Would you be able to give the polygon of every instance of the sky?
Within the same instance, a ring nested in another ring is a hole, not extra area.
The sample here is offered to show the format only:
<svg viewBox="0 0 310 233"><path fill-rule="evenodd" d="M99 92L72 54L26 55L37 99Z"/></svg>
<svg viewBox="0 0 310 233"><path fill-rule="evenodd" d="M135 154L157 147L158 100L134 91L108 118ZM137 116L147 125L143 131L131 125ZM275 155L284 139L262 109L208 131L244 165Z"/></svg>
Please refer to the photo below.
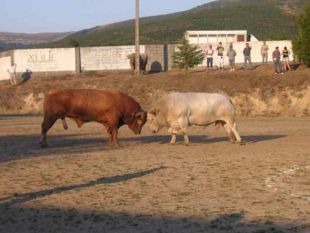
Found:
<svg viewBox="0 0 310 233"><path fill-rule="evenodd" d="M0 32L19 32L28 33L51 32L63 32L80 30L134 18L135 16L135 0L0 0ZM212 1L210 0L157 0L153 1L149 0L140 0L140 17L171 13L186 10Z"/></svg>

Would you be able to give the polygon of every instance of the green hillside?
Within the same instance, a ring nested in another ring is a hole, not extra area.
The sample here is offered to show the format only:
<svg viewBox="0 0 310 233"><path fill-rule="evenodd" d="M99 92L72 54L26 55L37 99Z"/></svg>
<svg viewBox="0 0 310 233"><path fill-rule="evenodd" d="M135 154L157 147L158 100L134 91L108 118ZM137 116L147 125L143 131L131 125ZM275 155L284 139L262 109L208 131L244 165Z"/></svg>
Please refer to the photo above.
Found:
<svg viewBox="0 0 310 233"><path fill-rule="evenodd" d="M298 13L308 1L306 0L262 0L258 1L250 0L221 0L200 6L187 11L166 15L142 18L141 21L141 44L150 44L173 43L177 41L183 35L186 30L246 30L261 40L272 40L291 39L295 33L295 18ZM66 47L72 45L72 40L78 41L81 46L125 45L134 44L134 20L127 21L81 31L71 35L60 41L43 45L43 47Z"/></svg>

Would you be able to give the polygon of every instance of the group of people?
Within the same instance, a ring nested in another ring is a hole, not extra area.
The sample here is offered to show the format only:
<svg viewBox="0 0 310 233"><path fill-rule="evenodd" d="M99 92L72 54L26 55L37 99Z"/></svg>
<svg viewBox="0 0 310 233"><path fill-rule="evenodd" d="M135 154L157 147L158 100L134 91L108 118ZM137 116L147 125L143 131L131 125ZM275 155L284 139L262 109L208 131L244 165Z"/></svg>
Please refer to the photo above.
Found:
<svg viewBox="0 0 310 233"><path fill-rule="evenodd" d="M288 47L284 47L284 48L281 53L278 46L277 46L273 52L272 54L272 58L274 63L275 70L275 74L279 74L279 73L283 74L283 73L291 70L291 68L289 63L289 59L290 51L286 48ZM281 54L282 55L283 69L281 66Z"/></svg>
<svg viewBox="0 0 310 233"><path fill-rule="evenodd" d="M290 71L291 69L289 62L289 58L290 52L285 46L281 53L278 46L276 47L272 54L272 59L274 63L275 69L276 74L283 73L283 71ZM219 71L224 71L224 53L225 49L220 41L215 50L212 47L212 45L209 45L205 52L207 59L207 68L213 68L213 57L215 53L217 53L218 67ZM235 71L235 58L237 54L231 43L227 52L226 51L226 56L228 57L230 69L231 73ZM252 48L248 42L243 50L244 60L244 66L245 68L249 66L252 67L251 54L251 50ZM268 52L269 48L265 40L261 48L262 64L267 64L268 60ZM281 66L281 56L282 54L283 68L282 70Z"/></svg>

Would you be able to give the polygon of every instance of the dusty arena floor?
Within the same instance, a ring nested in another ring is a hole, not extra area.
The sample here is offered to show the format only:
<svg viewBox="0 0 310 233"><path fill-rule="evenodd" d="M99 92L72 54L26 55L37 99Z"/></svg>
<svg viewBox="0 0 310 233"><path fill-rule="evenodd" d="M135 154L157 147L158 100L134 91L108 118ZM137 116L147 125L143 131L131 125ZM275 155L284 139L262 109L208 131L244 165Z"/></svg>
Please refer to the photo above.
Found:
<svg viewBox="0 0 310 233"><path fill-rule="evenodd" d="M39 137L41 117L19 116L1 116L0 121L0 233L39 232L208 232L301 232L310 232L310 118L254 118L238 119L240 133L247 145L230 144L227 140L224 130L215 131L213 127L191 128L191 146L183 146L181 137L178 144L173 146L168 144L169 138L164 131L154 136L145 126L142 135L135 136L124 126L120 131L121 148L110 148L107 144L107 136L100 125L93 123L84 125L81 129L69 121L69 130L64 132L59 121L50 131L48 140L50 148L39 149Z"/></svg>

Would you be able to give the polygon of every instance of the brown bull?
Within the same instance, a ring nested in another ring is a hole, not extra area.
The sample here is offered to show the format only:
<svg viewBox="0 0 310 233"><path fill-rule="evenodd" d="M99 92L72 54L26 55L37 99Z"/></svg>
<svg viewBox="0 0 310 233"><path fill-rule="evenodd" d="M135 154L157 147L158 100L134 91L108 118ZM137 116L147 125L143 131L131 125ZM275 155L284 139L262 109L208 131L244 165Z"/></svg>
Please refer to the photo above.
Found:
<svg viewBox="0 0 310 233"><path fill-rule="evenodd" d="M146 121L146 113L134 99L123 93L116 91L84 90L73 90L51 89L46 93L44 101L44 119L42 124L41 139L40 143L42 147L47 147L46 136L48 131L58 119L62 119L64 128L68 129L65 119L67 117L75 121L79 128L86 122L97 122L103 125L106 129L109 135L109 145L118 144L117 138L118 130L121 126L126 124L135 134L140 134L142 128Z"/></svg>

